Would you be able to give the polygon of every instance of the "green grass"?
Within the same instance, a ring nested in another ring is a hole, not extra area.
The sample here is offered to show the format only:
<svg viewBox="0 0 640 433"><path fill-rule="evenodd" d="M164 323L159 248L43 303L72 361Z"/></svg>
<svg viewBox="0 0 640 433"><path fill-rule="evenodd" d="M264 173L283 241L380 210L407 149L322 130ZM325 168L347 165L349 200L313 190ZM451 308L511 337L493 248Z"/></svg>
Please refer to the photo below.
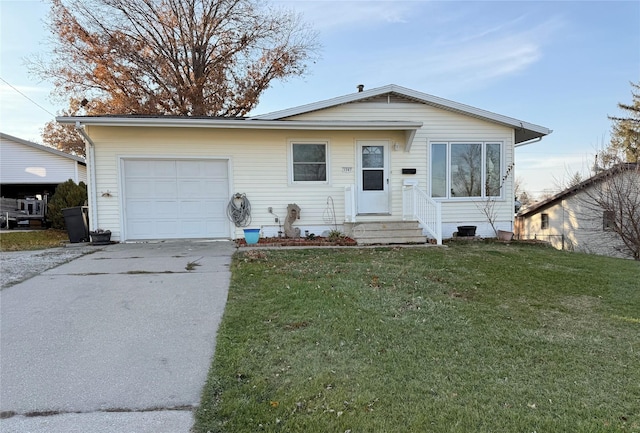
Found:
<svg viewBox="0 0 640 433"><path fill-rule="evenodd" d="M58 247L64 242L68 242L69 238L67 232L62 230L47 229L49 230L18 231L20 232L2 232L0 235L0 251L13 251L34 250Z"/></svg>
<svg viewBox="0 0 640 433"><path fill-rule="evenodd" d="M196 417L196 432L621 432L640 432L640 265L636 262L558 251L534 245L487 243L465 243L443 248L309 250L244 252L235 255L229 299L217 339L216 354Z"/></svg>

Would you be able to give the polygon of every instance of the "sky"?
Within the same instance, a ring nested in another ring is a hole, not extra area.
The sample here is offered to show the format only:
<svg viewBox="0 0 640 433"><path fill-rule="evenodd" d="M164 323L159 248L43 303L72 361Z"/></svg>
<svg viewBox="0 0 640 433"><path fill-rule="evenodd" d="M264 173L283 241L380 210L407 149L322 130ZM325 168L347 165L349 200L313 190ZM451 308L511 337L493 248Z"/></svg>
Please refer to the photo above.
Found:
<svg viewBox="0 0 640 433"><path fill-rule="evenodd" d="M321 47L320 58L310 66L308 75L274 83L262 96L252 116L356 92L359 83L367 89L394 84L549 128L554 132L538 142L516 149L515 173L524 190L534 196L557 191L577 171L585 178L599 148L607 144L612 123L608 116L623 114L617 107L618 102L632 103L631 82L640 82L640 1L396 1L279 0L272 3L297 11L317 31ZM27 140L41 143L42 128L66 107L65 102L51 98L53 86L30 73L26 60L46 57L50 47L46 19L49 7L41 0L0 0L0 131Z"/></svg>

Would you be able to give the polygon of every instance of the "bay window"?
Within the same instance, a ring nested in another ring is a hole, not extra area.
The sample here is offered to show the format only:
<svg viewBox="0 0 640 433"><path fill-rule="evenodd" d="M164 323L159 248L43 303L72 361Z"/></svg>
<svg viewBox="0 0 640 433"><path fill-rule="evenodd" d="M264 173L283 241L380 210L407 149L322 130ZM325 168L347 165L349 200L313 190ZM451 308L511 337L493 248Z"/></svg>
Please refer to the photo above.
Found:
<svg viewBox="0 0 640 433"><path fill-rule="evenodd" d="M433 142L431 146L431 196L435 198L480 198L501 196L502 165L503 161L502 150L502 143L494 142Z"/></svg>

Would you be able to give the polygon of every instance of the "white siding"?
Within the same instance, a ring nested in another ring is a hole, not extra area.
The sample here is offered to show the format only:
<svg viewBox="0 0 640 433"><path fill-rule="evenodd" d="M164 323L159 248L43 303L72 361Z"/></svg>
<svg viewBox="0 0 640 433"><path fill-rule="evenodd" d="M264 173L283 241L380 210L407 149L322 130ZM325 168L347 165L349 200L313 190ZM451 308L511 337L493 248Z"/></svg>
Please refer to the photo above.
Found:
<svg viewBox="0 0 640 433"><path fill-rule="evenodd" d="M285 220L287 204L294 203L301 207L300 220L294 225L303 231L308 228L313 231L319 226L331 226L334 222L326 219L328 197L332 198L335 204L337 224L344 222L344 187L355 183L355 145L357 139L368 138L398 141L405 135L401 132L333 132L222 130L204 129L99 127L93 126L87 129L95 143L96 165L97 220L92 223L93 228L111 229L113 240L121 240L121 188L122 176L119 165L120 160L127 157L192 158L216 158L229 160L231 170L229 200L234 193L245 193L252 206L252 227L277 232L279 226L267 209L272 206L274 214ZM330 150L329 173L330 181L326 184L289 184L289 147L290 140L315 139L329 142ZM232 231L237 236L242 236L242 229L238 228ZM400 191L396 192L398 203L400 199Z"/></svg>
<svg viewBox="0 0 640 433"><path fill-rule="evenodd" d="M417 179L421 189L428 191L428 144L430 140L462 140L499 141L504 143L504 170L513 160L514 132L511 128L406 100L391 99L391 104L376 102L357 102L298 116L294 119L333 120L394 120L423 122L424 126L417 132L410 152L405 151L405 135L403 131L295 131L189 128L113 127L90 126L87 130L95 143L96 171L97 220L92 225L113 231L113 240L120 240L122 221L121 173L118 160L128 157L198 158L227 158L230 162L230 198L233 193L245 193L252 204L252 228L262 228L271 235L279 229L269 208L284 221L288 204L295 203L301 208L300 218L294 226L316 232L317 227L332 227L330 197L335 205L336 223L340 226L344 220L344 188L357 183L356 144L358 140L387 140L390 144L391 215L359 217L360 221L402 218L402 185L404 179ZM289 177L289 143L293 140L307 140L312 139L329 142L328 184L291 184ZM477 200L443 200L443 233L445 238L451 236L457 225L478 225L478 235L495 236L481 211L482 202ZM498 228L512 231L513 213L513 172L504 186L503 200L499 202ZM416 175L402 175L402 168L416 168ZM236 236L242 236L242 229L229 227Z"/></svg>
<svg viewBox="0 0 640 433"><path fill-rule="evenodd" d="M403 99L392 98L389 103L380 101L369 102L357 102L296 116L291 118L297 120L397 120L423 122L423 127L417 132L410 152L398 151L392 152L391 173L393 191L400 191L403 179L418 179L421 190L428 191L430 179L428 166L429 151L428 143L432 141L462 141L466 140L485 141L498 141L504 144L503 172L514 160L514 133L513 129L471 117L447 111L419 103L409 102ZM484 202L480 200L468 200L442 200L443 238L451 237L459 225L478 225L477 234L483 236L496 236L481 211ZM497 228L508 231L513 230L514 209L513 170L503 187L503 199L495 203L498 211ZM401 194L393 193L393 207L395 216L401 207ZM417 168L417 175L402 175L402 168Z"/></svg>
<svg viewBox="0 0 640 433"><path fill-rule="evenodd" d="M521 239L535 239L548 242L555 248L565 250L623 258L630 258L629 254L620 252L625 249L621 240L614 232L603 230L603 211L595 209L593 205L585 204L590 200L586 192L582 191L558 201L552 205L544 208L523 218L519 235ZM548 214L549 226L545 229L541 228L542 214Z"/></svg>
<svg viewBox="0 0 640 433"><path fill-rule="evenodd" d="M78 184L80 180L86 182L87 178L86 171L86 166L81 164L74 160L3 138L0 138L0 183L5 184L59 184L71 179Z"/></svg>

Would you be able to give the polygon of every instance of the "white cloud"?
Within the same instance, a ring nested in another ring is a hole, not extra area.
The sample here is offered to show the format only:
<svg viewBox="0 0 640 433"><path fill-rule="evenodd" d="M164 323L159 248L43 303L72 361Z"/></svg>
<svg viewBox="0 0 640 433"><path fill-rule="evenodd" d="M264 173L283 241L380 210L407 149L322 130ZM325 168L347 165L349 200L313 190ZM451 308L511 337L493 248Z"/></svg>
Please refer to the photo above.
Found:
<svg viewBox="0 0 640 433"><path fill-rule="evenodd" d="M536 24L519 17L511 21L497 26L476 24L471 31L448 32L444 29L433 28L430 34L438 34L435 42L429 36L403 41L403 44L365 52L359 58L354 60L354 66L363 71L371 71L377 77L389 77L382 82L406 83L410 86L419 83L428 82L430 88L446 89L449 94L459 93L470 88L480 88L495 80L521 72L532 66L544 56L546 46L558 34L563 21L553 18ZM447 25L456 27L454 22Z"/></svg>
<svg viewBox="0 0 640 433"><path fill-rule="evenodd" d="M311 23L315 29L322 31L329 30L347 30L363 26L375 26L381 23L406 23L411 15L412 10L419 6L423 2L373 1L368 0L350 1L316 1L283 1L277 3L302 13L305 19Z"/></svg>

